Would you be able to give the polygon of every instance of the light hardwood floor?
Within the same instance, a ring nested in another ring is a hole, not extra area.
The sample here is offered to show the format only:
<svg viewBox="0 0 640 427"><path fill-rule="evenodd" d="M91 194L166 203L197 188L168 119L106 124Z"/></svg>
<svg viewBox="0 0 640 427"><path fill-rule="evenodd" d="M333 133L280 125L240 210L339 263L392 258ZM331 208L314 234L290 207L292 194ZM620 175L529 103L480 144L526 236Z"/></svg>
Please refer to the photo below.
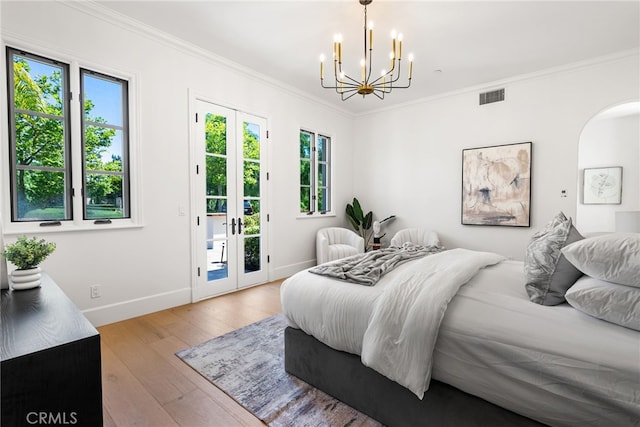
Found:
<svg viewBox="0 0 640 427"><path fill-rule="evenodd" d="M104 426L171 426L206 427L260 426L264 424L175 356L176 352L280 312L280 280L230 294L116 323L99 327L101 338Z"/></svg>

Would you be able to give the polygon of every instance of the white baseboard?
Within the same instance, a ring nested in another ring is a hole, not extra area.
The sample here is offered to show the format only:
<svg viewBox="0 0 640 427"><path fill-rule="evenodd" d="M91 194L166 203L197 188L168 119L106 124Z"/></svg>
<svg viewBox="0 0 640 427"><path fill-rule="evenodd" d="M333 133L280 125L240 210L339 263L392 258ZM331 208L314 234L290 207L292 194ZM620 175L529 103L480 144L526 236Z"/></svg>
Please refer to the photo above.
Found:
<svg viewBox="0 0 640 427"><path fill-rule="evenodd" d="M288 277L296 273L305 269L310 268L316 265L316 260L314 259L298 263L289 265L281 267L275 268L271 271L270 280L277 280Z"/></svg>
<svg viewBox="0 0 640 427"><path fill-rule="evenodd" d="M93 308L82 311L86 318L96 327L132 318L178 306L191 303L191 288L189 287L177 290L122 302Z"/></svg>
<svg viewBox="0 0 640 427"><path fill-rule="evenodd" d="M152 295L140 298L103 306L87 309L82 311L89 321L96 327L171 308L182 305L191 303L191 288L187 287L174 291ZM271 271L270 280L277 280L288 277L302 270L316 266L316 259L277 268Z"/></svg>

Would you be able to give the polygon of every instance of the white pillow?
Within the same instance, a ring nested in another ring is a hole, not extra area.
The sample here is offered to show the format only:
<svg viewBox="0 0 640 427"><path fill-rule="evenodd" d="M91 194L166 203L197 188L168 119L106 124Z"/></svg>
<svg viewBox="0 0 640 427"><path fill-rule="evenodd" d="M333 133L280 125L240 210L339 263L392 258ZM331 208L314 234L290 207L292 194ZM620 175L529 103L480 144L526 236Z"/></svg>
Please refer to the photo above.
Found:
<svg viewBox="0 0 640 427"><path fill-rule="evenodd" d="M565 297L569 304L578 310L597 318L629 328L640 331L640 288L633 287L611 283L588 276L583 276L566 292Z"/></svg>
<svg viewBox="0 0 640 427"><path fill-rule="evenodd" d="M640 233L612 233L578 241L566 246L561 250L567 260L586 275L611 282L640 288Z"/></svg>

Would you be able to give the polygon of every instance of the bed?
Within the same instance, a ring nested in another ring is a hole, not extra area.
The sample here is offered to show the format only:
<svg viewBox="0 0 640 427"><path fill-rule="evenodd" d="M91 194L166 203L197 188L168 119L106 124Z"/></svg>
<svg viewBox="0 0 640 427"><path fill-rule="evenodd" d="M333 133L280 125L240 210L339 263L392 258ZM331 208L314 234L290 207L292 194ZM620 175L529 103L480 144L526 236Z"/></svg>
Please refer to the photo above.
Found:
<svg viewBox="0 0 640 427"><path fill-rule="evenodd" d="M455 291L442 314L427 374L426 389L422 396L419 388L409 387L364 360L368 350L372 322L380 308L380 301L394 290L403 289L408 277L426 277L462 254L478 252L454 249L404 263L386 274L372 287L302 271L287 279L281 286L282 307L289 324L285 334L285 370L389 426L443 425L584 426L640 426L640 332L587 314L566 303L550 306L532 303L523 282L524 263L487 253L495 258L473 272ZM411 314L418 306L430 305L412 294ZM409 339L404 335L390 342L422 340L419 334ZM399 321L387 311L385 316L393 319L390 324ZM417 374L412 377L425 375L420 369Z"/></svg>

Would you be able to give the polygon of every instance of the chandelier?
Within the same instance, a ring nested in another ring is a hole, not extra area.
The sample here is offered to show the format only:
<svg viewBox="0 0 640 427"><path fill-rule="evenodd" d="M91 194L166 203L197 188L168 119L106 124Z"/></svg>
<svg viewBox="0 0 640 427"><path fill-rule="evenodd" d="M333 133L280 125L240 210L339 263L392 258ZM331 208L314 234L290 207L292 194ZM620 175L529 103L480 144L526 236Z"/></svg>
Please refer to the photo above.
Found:
<svg viewBox="0 0 640 427"><path fill-rule="evenodd" d="M333 85L325 85L324 76L324 54L320 58L320 78L322 87L328 89L335 89L344 101L357 94L364 96L374 94L380 99L384 99L385 94L391 93L393 89L404 89L410 86L412 77L413 61L413 54L409 55L408 79L405 85L397 84L400 78L402 54L402 35L392 31L392 49L389 55L389 69L384 69L377 75L372 75L373 27L373 23L369 22L367 29L367 7L373 0L359 0L360 4L364 6L364 53L360 63L360 78L355 78L346 74L342 66L342 35L334 36L333 50L334 74L334 80Z"/></svg>

